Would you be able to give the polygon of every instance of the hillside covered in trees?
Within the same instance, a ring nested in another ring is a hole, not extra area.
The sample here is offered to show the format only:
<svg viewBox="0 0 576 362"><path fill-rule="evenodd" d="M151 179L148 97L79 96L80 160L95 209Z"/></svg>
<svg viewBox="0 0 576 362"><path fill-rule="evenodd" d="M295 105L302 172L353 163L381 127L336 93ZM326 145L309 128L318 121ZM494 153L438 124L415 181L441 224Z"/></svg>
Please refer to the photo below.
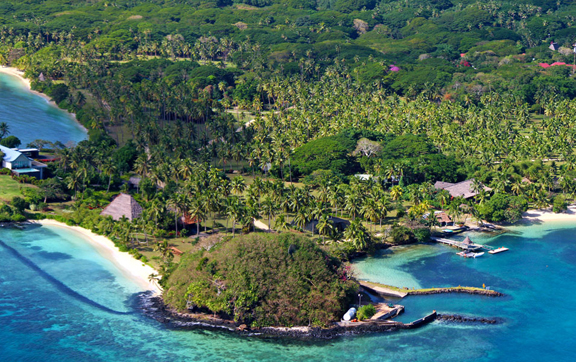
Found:
<svg viewBox="0 0 576 362"><path fill-rule="evenodd" d="M268 236L254 234L247 236L243 236L227 242L210 251L202 251L185 256L167 281L163 282L166 290L164 299L171 307L181 311L207 311L220 314L250 326L303 325L325 326L338 319L354 299L357 289L356 284L347 279L347 271L339 260L325 253L313 242L304 237L293 234L269 235Z"/></svg>

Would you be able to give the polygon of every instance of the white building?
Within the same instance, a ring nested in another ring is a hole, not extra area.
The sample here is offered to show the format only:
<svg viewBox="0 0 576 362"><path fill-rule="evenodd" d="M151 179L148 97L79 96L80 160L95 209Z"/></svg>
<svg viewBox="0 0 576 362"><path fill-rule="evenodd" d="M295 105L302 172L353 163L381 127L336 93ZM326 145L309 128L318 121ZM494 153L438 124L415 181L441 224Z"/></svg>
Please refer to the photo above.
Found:
<svg viewBox="0 0 576 362"><path fill-rule="evenodd" d="M18 150L16 149L11 149L0 145L0 150L4 155L2 162L2 167L10 169L14 173L19 176L26 175L34 177L38 179L43 179L43 169L47 167L45 164L33 160Z"/></svg>

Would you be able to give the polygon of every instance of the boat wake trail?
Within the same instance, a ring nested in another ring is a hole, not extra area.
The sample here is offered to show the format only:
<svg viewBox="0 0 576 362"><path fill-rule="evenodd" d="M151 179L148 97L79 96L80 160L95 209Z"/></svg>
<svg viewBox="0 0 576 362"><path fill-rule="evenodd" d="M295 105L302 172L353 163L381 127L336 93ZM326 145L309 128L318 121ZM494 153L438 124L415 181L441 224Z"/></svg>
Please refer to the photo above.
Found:
<svg viewBox="0 0 576 362"><path fill-rule="evenodd" d="M102 305L78 293L67 286L66 285L43 270L31 260L24 256L15 249L4 242L0 239L0 246L5 248L20 261L38 273L42 277L63 292L81 302L89 305L105 312L118 315L126 315L133 314L133 312L123 312L117 311Z"/></svg>

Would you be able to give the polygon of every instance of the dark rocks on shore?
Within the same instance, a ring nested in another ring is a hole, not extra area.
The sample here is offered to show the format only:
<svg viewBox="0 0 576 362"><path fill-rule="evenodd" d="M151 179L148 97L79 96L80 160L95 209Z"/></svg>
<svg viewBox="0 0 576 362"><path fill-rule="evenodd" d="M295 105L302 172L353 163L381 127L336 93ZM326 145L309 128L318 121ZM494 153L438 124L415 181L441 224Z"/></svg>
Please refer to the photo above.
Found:
<svg viewBox="0 0 576 362"><path fill-rule="evenodd" d="M224 329L230 332L248 336L295 338L300 339L330 339L350 335L357 335L395 331L405 329L419 328L435 320L439 320L448 322L496 324L502 320L477 317L469 317L458 315L438 315L434 312L427 316L408 324L394 321L370 321L345 324L339 323L327 328L313 327L273 327L251 328L244 324L236 323L232 320L214 317L208 314L202 314L180 313L169 308L165 305L161 297L154 297L144 294L142 298L141 308L145 314L170 328L181 329L205 328L219 330Z"/></svg>
<svg viewBox="0 0 576 362"><path fill-rule="evenodd" d="M238 324L231 320L216 318L206 314L196 314L180 313L169 308L165 305L161 297L152 297L145 295L142 298L141 308L145 315L156 320L161 323L165 324L168 328L189 329L200 328L223 329L242 335L250 336L275 337L325 339L332 339L340 336L384 332L410 328L403 323L386 321L386 322L377 321L360 323L353 323L346 325L341 325L335 324L329 328L311 327L273 327L251 328L244 324Z"/></svg>

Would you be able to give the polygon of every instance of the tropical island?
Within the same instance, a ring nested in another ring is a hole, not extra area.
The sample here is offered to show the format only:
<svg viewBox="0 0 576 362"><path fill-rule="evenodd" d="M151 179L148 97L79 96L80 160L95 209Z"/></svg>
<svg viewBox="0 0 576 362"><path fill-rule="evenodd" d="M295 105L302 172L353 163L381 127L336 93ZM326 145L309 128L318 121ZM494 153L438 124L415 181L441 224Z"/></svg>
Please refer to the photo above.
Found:
<svg viewBox="0 0 576 362"><path fill-rule="evenodd" d="M431 242L431 238L471 229L483 230L520 221L529 208L567 214L576 192L575 107L573 4L544 1L474 3L467 1L381 2L214 2L128 1L61 4L55 0L36 6L9 0L0 4L0 64L22 70L32 89L48 95L60 108L70 111L88 130L89 139L69 146L41 138L24 146L10 128L10 120L0 122L0 223L50 219L108 237L120 251L156 269L148 281L162 288L164 302L174 311L216 315L247 327L290 326L326 326L341 319L350 306L364 307L358 300L359 286L349 266L350 259L392 246ZM491 294L480 285L457 289Z"/></svg>

